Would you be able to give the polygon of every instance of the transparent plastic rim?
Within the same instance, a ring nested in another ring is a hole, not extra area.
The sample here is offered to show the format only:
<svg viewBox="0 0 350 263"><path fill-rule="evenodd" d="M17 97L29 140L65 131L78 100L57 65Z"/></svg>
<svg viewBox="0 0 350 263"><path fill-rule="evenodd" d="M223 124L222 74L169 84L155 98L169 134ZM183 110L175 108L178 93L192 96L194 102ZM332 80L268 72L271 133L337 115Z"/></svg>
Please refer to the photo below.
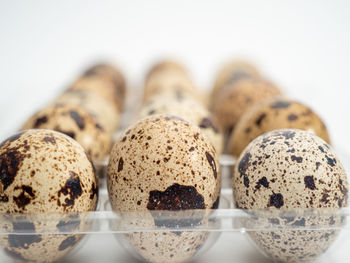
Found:
<svg viewBox="0 0 350 263"><path fill-rule="evenodd" d="M350 216L350 208L346 207L339 209L320 208L312 209L280 210L282 209L246 210L233 208L232 189L227 187L221 190L220 205L218 209L168 211L116 212L111 209L106 188L102 187L99 191L100 198L98 210L93 212L73 213L18 214L0 214L0 234L19 234L23 235L38 234L90 234L149 232L194 231L219 232L238 232L284 230L318 230L341 229L350 229L350 223L347 223ZM224 155L220 157L220 163L223 168L231 169L235 165L235 160L232 156ZM106 169L108 159L95 166ZM8 225L21 225L14 229ZM32 224L40 226L33 230ZM63 227L57 228L58 224ZM305 222L303 224L295 222ZM349 161L346 157L345 161Z"/></svg>

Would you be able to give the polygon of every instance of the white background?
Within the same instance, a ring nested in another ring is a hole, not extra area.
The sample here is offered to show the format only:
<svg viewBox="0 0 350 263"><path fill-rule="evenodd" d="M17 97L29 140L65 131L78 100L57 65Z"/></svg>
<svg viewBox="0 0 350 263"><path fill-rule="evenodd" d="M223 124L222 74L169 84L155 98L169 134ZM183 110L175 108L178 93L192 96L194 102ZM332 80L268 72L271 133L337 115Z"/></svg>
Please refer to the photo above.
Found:
<svg viewBox="0 0 350 263"><path fill-rule="evenodd" d="M349 125L350 117L350 1L279 1L275 0L209 1L102 1L0 1L0 140L5 138L21 126L24 120L36 110L44 105L71 82L85 68L93 62L106 59L118 65L124 71L131 86L142 88L142 79L149 66L156 60L165 56L177 57L186 64L198 86L203 89L210 89L217 70L228 59L238 57L246 57L256 64L263 73L291 96L305 102L321 115L328 126L333 143L346 152L350 152Z"/></svg>
<svg viewBox="0 0 350 263"><path fill-rule="evenodd" d="M85 68L92 62L107 59L120 66L127 76L129 83L141 89L143 76L152 63L163 56L177 57L186 64L198 86L204 89L210 89L217 70L224 62L233 57L246 57L259 66L267 76L293 97L305 102L317 111L327 123L334 143L350 150L349 128L350 60L350 1L185 1L62 1L54 2L43 1L0 1L0 119L1 123L0 140L17 129L28 116L44 105L71 82Z"/></svg>

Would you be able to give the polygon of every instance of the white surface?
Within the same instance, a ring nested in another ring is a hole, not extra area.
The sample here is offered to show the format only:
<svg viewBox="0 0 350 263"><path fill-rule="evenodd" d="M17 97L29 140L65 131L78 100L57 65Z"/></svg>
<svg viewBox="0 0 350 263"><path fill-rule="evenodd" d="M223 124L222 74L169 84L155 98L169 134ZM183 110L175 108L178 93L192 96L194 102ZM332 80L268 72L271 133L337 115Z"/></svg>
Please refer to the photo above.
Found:
<svg viewBox="0 0 350 263"><path fill-rule="evenodd" d="M105 58L120 66L127 76L130 84L141 88L143 74L155 60L164 56L177 57L187 65L200 89L209 89L220 65L232 57L246 57L258 65L265 74L293 97L305 102L317 111L328 125L333 142L350 153L349 125L350 71L350 1L279 1L275 0L259 1L161 1L61 1L55 2L40 0L36 1L0 1L0 119L1 123L0 140L13 133L32 112L43 106L74 79L90 63ZM238 233L223 234L218 244L197 262L264 262ZM85 247L72 257L70 262L134 262L124 254L111 235L92 235ZM347 262L338 254L339 258L332 258L323 262Z"/></svg>

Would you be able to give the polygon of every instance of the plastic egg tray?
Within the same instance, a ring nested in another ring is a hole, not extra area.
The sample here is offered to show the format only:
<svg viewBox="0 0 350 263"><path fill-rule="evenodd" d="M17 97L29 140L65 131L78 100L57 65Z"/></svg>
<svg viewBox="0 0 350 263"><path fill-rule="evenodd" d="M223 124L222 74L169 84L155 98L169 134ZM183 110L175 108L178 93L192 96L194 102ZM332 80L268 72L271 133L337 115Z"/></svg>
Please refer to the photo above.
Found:
<svg viewBox="0 0 350 263"><path fill-rule="evenodd" d="M21 236L42 235L84 234L83 240L59 262L140 262L144 261L125 239L125 235L135 235L139 233L163 233L172 232L181 233L185 232L192 233L198 232L205 233L208 237L202 246L198 247L194 257L189 261L194 262L234 262L251 263L272 262L250 239L248 233L268 233L290 231L324 231L332 230L341 232L328 250L315 258L314 262L346 262L345 258L350 257L350 251L346 244L350 237L350 208L345 208L336 211L321 209L290 211L279 211L273 214L267 211L253 211L247 212L233 208L233 199L231 185L231 173L235 160L230 156L223 155L220 159L222 170L222 188L219 209L208 212L200 210L172 211L154 211L151 216L149 212L142 213L134 212L119 214L112 211L109 203L105 177L107 161L96 165L100 176L99 201L97 211L83 214L41 214L37 215L17 214L0 214L0 235L17 235ZM273 223L275 218L283 218L291 222L305 218L311 218L318 222L309 227L301 224L287 224L281 225ZM350 159L345 152L338 149L338 153L348 173L350 170ZM29 226L32 221L41 222L43 227L34 231ZM12 262L3 250L0 254L0 262ZM11 232L5 226L10 223L22 226ZM338 218L340 223L330 224L328 218ZM64 228L57 229L55 222L60 222L64 224ZM157 220L163 224L154 227L153 220ZM184 244L183 250L187 249ZM265 224L260 222L271 222Z"/></svg>

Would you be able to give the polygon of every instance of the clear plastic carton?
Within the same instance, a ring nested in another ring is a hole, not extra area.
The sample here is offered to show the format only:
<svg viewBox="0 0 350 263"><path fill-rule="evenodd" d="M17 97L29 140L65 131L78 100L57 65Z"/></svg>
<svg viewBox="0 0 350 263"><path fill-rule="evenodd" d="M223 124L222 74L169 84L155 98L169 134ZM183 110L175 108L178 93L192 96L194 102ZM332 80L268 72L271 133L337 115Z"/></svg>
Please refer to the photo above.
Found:
<svg viewBox="0 0 350 263"><path fill-rule="evenodd" d="M288 211L252 211L248 212L233 208L233 197L231 187L231 172L234 165L234 159L229 156L222 156L220 160L222 168L222 188L219 209L213 210L157 211L141 213L140 212L118 213L113 212L109 203L105 177L106 163L97 165L101 175L98 207L95 212L85 213L51 214L28 215L24 214L0 214L0 239L11 239L14 245L28 248L33 240L47 238L52 239L61 238L61 246L72 246L72 250L59 262L138 262L142 261L165 262L245 262L250 263L278 261L279 252L286 248L295 251L302 249L310 253L304 253L304 257L296 259L291 256L283 259L287 261L338 262L347 262L350 255L349 243L350 237L349 208L343 208L339 210L325 209L319 209ZM0 262L20 261L20 256L16 255L3 246L0 255ZM338 153L347 171L349 170L350 159L340 151ZM33 225L38 226L34 230Z"/></svg>

